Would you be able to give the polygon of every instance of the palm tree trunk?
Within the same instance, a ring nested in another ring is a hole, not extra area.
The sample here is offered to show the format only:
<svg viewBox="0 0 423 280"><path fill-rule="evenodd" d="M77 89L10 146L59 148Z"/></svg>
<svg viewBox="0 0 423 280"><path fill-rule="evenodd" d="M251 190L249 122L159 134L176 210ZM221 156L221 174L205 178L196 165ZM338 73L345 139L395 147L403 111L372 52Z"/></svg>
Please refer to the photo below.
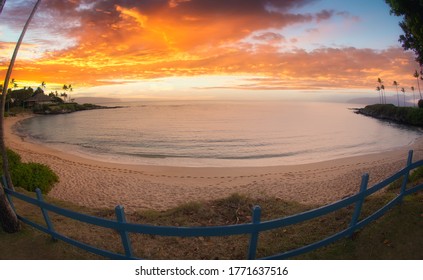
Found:
<svg viewBox="0 0 423 280"><path fill-rule="evenodd" d="M16 214L9 203L4 192L3 188L0 187L0 223L4 231L8 233L14 233L19 231L21 227L20 223Z"/></svg>
<svg viewBox="0 0 423 280"><path fill-rule="evenodd" d="M417 77L418 88L419 90L420 99L423 99L422 96L419 82L419 78Z"/></svg>
<svg viewBox="0 0 423 280"><path fill-rule="evenodd" d="M2 11L5 3L5 0L0 0L0 15Z"/></svg>
<svg viewBox="0 0 423 280"><path fill-rule="evenodd" d="M388 103L386 101L386 93L384 88L383 92L383 96L384 104Z"/></svg>
<svg viewBox="0 0 423 280"><path fill-rule="evenodd" d="M14 189L10 174L9 169L9 165L6 148L4 136L4 118L6 98L8 86L10 78L17 55L27 29L38 7L42 0L37 0L29 17L25 24L15 48L12 58L10 62L4 83L3 87L0 110L0 146L2 158L3 166L3 173L6 179L7 187ZM19 231L20 227L20 224L15 212L14 212L6 198L3 188L0 187L0 221L2 226L5 231L10 233Z"/></svg>
<svg viewBox="0 0 423 280"><path fill-rule="evenodd" d="M400 106L399 101L399 96L398 87L396 88L397 94L397 98L398 108Z"/></svg>

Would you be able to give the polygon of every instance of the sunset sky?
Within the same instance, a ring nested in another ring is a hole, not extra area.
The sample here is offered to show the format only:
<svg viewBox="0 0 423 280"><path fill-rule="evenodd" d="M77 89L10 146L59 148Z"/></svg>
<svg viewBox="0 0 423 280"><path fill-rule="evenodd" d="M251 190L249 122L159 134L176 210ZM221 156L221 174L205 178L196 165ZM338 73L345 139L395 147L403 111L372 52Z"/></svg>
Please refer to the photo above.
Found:
<svg viewBox="0 0 423 280"><path fill-rule="evenodd" d="M398 25L400 18L390 15L388 5L382 0L223 0L120 0L114 1L92 0L44 0L30 26L20 51L12 77L17 80L19 86L39 86L43 80L47 83L47 91L56 90L63 84L73 84L75 96L105 96L123 98L180 98L193 99L273 97L278 98L313 95L337 94L378 95L375 90L377 78L381 77L385 82L387 89L393 91L392 82L396 80L409 91L411 86L417 86L412 75L418 66L412 53L403 51L398 41L401 30ZM0 72L3 80L15 44L35 1L7 0L0 18Z"/></svg>

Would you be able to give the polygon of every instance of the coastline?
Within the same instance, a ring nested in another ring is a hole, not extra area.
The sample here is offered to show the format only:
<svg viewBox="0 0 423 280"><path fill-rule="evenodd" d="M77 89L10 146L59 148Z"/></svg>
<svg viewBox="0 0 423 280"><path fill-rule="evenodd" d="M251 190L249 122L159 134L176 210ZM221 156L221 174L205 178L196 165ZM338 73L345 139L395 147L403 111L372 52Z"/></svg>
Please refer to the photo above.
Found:
<svg viewBox="0 0 423 280"><path fill-rule="evenodd" d="M102 162L55 150L46 146L30 142L15 133L13 127L20 121L33 115L6 118L5 127L6 145L21 155L23 160L47 164L59 175L60 179L48 196L92 208L112 208L119 204L124 206L127 213L143 209L151 209L162 210L174 207L186 202L210 200L226 197L234 193L244 194L253 197L271 196L285 200L290 200L308 204L322 205L330 203L357 192L360 185L361 177L365 172L370 174L370 185L386 178L406 165L408 150L414 149L414 161L423 159L423 137L416 140L412 145L383 152L307 164L261 167L179 167L136 165Z"/></svg>

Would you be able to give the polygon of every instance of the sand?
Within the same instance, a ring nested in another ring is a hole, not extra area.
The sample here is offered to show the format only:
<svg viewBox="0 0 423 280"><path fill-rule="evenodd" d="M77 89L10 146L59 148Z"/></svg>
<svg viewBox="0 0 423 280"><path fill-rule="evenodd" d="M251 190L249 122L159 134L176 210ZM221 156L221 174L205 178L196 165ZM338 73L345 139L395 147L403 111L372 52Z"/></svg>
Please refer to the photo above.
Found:
<svg viewBox="0 0 423 280"><path fill-rule="evenodd" d="M216 168L176 167L135 165L130 165L102 162L72 154L62 152L49 147L31 142L15 133L14 127L22 120L32 115L6 118L5 126L6 142L8 147L19 153L24 161L42 163L48 165L59 175L60 179L48 196L84 206L98 208L112 208L119 204L128 212L146 209L164 210L191 201L204 201L226 197L234 193L244 194L254 197L267 196L309 204L323 205L341 199L358 191L362 175L367 172L370 176L370 185L383 180L405 166L409 149L414 149L414 161L423 158L423 137L410 146L397 148L390 151L308 164L298 165L264 167Z"/></svg>

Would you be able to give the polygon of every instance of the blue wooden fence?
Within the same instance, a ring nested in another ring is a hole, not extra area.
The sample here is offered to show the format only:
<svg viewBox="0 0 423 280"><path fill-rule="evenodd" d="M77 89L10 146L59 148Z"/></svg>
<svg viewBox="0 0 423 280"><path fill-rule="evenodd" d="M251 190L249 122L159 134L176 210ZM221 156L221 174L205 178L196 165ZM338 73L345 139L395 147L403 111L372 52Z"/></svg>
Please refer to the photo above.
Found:
<svg viewBox="0 0 423 280"><path fill-rule="evenodd" d="M249 234L250 238L247 255L247 259L255 259L260 232L276 229L296 224L328 214L351 205L355 205L351 221L348 227L320 241L292 250L265 257L262 259L285 259L306 253L329 244L342 238L352 236L354 232L382 216L388 210L402 201L404 196L409 195L423 189L423 183L407 189L407 182L410 171L423 165L423 160L412 163L413 151L409 151L407 163L405 167L390 177L368 188L369 174L363 174L359 193L325 206L290 216L267 221L261 221L261 210L259 206L254 207L252 213L252 222L247 224L241 224L225 226L197 227L182 227L158 226L128 223L125 217L124 208L120 206L115 207L116 221L92 216L68 210L45 202L39 190L36 191L36 198L32 198L4 187L6 194L14 209L12 197L39 207L45 221L45 227L17 214L21 221L41 231L51 235L53 239L61 240L75 246L98 255L113 259L137 259L133 254L131 243L128 233L133 233L163 236L186 237L205 237ZM121 254L97 248L70 238L56 231L49 216L49 212L92 225L115 230L119 232L125 253ZM362 220L359 219L363 203L366 197L386 187L403 176L400 193L393 199L381 208Z"/></svg>

